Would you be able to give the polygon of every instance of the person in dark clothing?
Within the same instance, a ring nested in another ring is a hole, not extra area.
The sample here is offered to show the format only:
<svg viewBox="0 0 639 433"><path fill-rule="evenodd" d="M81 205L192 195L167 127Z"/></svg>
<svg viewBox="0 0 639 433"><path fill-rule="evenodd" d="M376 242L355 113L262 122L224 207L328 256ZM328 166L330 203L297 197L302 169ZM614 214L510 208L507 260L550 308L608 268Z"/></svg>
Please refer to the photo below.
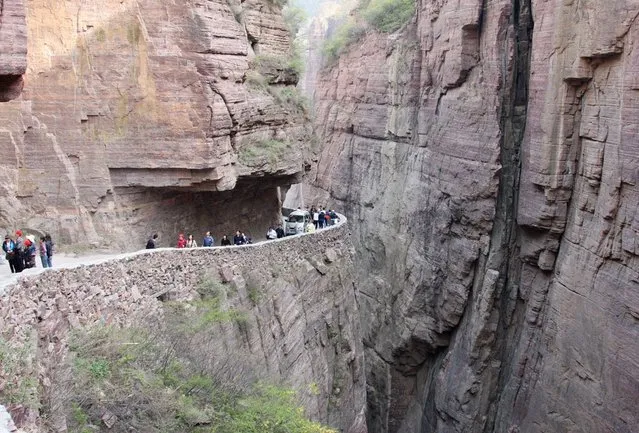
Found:
<svg viewBox="0 0 639 433"><path fill-rule="evenodd" d="M16 238L14 250L15 258L15 265L16 273L20 273L24 270L25 266L24 242L23 233L20 229L15 232Z"/></svg>
<svg viewBox="0 0 639 433"><path fill-rule="evenodd" d="M334 210L330 210L329 213L330 219L331 217L330 224L330 225L334 225L335 224L337 219L338 219L338 215L337 214Z"/></svg>
<svg viewBox="0 0 639 433"><path fill-rule="evenodd" d="M214 246L215 242L214 238L211 236L210 232L207 231L205 236L203 239L202 246L205 247L210 247Z"/></svg>
<svg viewBox="0 0 639 433"><path fill-rule="evenodd" d="M158 234L154 234L148 241L146 245L146 249L155 249L157 246L157 242Z"/></svg>
<svg viewBox="0 0 639 433"><path fill-rule="evenodd" d="M230 238L229 240L227 236L228 235L223 235L223 238L221 240L221 245L224 246L230 246L231 244Z"/></svg>
<svg viewBox="0 0 639 433"><path fill-rule="evenodd" d="M243 245L245 242L245 237L239 232L241 231L236 231L236 233L233 239L234 246L235 245Z"/></svg>
<svg viewBox="0 0 639 433"><path fill-rule="evenodd" d="M321 208L318 214L318 223L319 227L317 228L324 228L325 226L325 212L323 208Z"/></svg>
<svg viewBox="0 0 639 433"><path fill-rule="evenodd" d="M252 243L252 239L250 237L246 236L244 232L243 233L242 231L241 236L243 240L243 244L250 244Z"/></svg>
<svg viewBox="0 0 639 433"><path fill-rule="evenodd" d="M284 228L283 230L281 223L276 229L277 236L278 240L279 238L283 238L285 235Z"/></svg>
<svg viewBox="0 0 639 433"><path fill-rule="evenodd" d="M24 243L24 250L23 248L24 256L24 269L34 268L36 265L36 261L37 249L35 245L31 240L27 238Z"/></svg>
<svg viewBox="0 0 639 433"><path fill-rule="evenodd" d="M8 262L10 267L11 273L17 273L16 267L15 244L11 238L7 234L3 243L2 248L5 253L5 257Z"/></svg>
<svg viewBox="0 0 639 433"><path fill-rule="evenodd" d="M54 247L55 245L50 235L46 233L45 238L45 244L46 244L48 268L52 268L52 258L54 251Z"/></svg>

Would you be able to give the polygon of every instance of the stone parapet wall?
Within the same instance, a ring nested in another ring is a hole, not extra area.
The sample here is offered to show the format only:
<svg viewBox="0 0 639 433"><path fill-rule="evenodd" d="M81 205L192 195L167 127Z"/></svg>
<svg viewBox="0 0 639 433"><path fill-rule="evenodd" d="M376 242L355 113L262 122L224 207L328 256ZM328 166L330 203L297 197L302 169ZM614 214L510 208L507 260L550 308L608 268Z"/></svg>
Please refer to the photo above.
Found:
<svg viewBox="0 0 639 433"><path fill-rule="evenodd" d="M124 326L140 323L143 318L162 313L162 302L198 299L197 289L203 277L218 281L223 290L222 307L240 311L247 316L242 326L234 322L220 323L219 332L211 338L220 356L227 352L240 353L253 368L256 377L284 382L300 391L302 402L312 417L346 430L359 420L365 404L365 385L362 347L351 257L352 248L348 227L343 224L309 235L301 235L249 246L188 249L161 249L136 253L102 263L70 269L51 270L32 276L25 276L7 290L0 304L0 331L9 344L37 339L34 367L39 383L46 390L57 367L67 350L70 332L75 328L89 327L100 323ZM25 424L34 426L39 424L36 414L27 414Z"/></svg>

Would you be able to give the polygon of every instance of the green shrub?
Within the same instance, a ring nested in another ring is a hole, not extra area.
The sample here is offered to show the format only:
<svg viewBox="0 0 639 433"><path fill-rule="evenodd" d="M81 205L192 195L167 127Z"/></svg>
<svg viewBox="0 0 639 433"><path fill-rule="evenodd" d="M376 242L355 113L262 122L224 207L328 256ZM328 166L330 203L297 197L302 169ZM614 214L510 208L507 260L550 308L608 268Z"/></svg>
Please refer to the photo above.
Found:
<svg viewBox="0 0 639 433"><path fill-rule="evenodd" d="M242 163L249 166L266 163L274 165L281 159L283 159L287 152L290 151L291 147L290 143L272 139L261 141L253 145L245 146L239 151L239 158Z"/></svg>
<svg viewBox="0 0 639 433"><path fill-rule="evenodd" d="M211 372L203 370L202 364L189 357L193 354L178 345L192 337L185 335L171 335L160 328L150 333L136 329L123 329L112 327L99 327L91 330L76 332L72 352L84 362L77 363L72 378L72 395L67 412L67 421L71 432L107 431L100 420L106 409L117 417L116 423L109 431L115 433L126 432L133 428L137 431L154 432L247 433L335 433L335 431L307 419L304 415L304 409L297 404L294 390L266 384L253 384L240 393ZM96 381L90 366L104 364L109 366L98 371L109 371L108 380Z"/></svg>
<svg viewBox="0 0 639 433"><path fill-rule="evenodd" d="M211 299L218 298L225 290L221 282L210 276L205 274L200 277L200 280L196 286L196 290L202 299Z"/></svg>
<svg viewBox="0 0 639 433"><path fill-rule="evenodd" d="M411 19L415 12L415 0L360 0L358 8L354 11L353 15L347 18L324 43L323 52L327 64L332 64L345 52L350 45L360 40L369 26L381 32L390 33L397 31Z"/></svg>
<svg viewBox="0 0 639 433"><path fill-rule="evenodd" d="M247 287L248 297L250 301L251 301L254 306L258 305L262 295L259 289L254 285L250 285Z"/></svg>
<svg viewBox="0 0 639 433"><path fill-rule="evenodd" d="M280 75L285 74L297 80L303 69L303 61L299 53L289 56L259 55L252 59L249 66L253 70L268 78L269 78L268 84L272 84Z"/></svg>
<svg viewBox="0 0 639 433"><path fill-rule="evenodd" d="M301 8L296 6L288 5L283 9L283 15L284 21L288 28L290 33L294 39L299 32L304 23L308 18L307 13Z"/></svg>
<svg viewBox="0 0 639 433"><path fill-rule="evenodd" d="M237 401L228 411L229 417L225 419L217 429L216 433L336 433L336 430L323 426L304 417L304 409L297 405L294 391L269 385L258 385L252 394Z"/></svg>
<svg viewBox="0 0 639 433"><path fill-rule="evenodd" d="M325 58L329 64L335 62L346 50L350 45L358 41L365 33L365 28L360 24L356 23L354 19L351 18L338 27L331 37L326 40L323 45L323 53Z"/></svg>
<svg viewBox="0 0 639 433"><path fill-rule="evenodd" d="M381 32L390 33L394 32L398 30L409 21L414 14L415 10L415 0L371 0L364 10L362 14L364 18L368 23Z"/></svg>
<svg viewBox="0 0 639 433"><path fill-rule="evenodd" d="M21 344L10 344L0 336L0 401L4 404L20 404L34 411L39 408L39 402L37 372L33 364L33 360L36 352L36 345L28 335L25 342Z"/></svg>

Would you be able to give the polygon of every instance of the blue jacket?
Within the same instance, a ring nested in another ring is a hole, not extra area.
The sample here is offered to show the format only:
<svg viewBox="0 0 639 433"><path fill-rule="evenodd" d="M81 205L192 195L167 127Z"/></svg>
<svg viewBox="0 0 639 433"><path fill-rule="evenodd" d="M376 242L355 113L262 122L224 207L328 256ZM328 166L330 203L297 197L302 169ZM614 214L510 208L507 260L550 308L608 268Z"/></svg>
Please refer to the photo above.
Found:
<svg viewBox="0 0 639 433"><path fill-rule="evenodd" d="M215 241L213 237L211 236L205 236L202 243L203 247L210 247L214 245Z"/></svg>
<svg viewBox="0 0 639 433"><path fill-rule="evenodd" d="M7 242L3 242L2 247L4 252L7 253L13 253L15 248L15 243L11 240L10 239L8 245Z"/></svg>

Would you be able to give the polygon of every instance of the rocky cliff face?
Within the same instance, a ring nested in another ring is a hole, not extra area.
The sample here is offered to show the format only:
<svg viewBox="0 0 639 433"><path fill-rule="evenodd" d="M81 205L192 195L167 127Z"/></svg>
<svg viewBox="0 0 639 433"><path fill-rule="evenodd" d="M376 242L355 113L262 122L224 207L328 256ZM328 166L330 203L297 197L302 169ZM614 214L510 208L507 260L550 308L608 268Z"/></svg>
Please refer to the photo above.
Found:
<svg viewBox="0 0 639 433"><path fill-rule="evenodd" d="M632 432L639 423L636 407L639 400L639 303L638 216L639 137L637 79L637 4L626 0L611 3L513 0L488 2L470 0L462 2L418 0L416 18L398 35L368 34L320 76L315 95L316 122L323 148L304 194L306 201L343 208L353 224L357 257L356 269L363 317L367 365L369 430L375 432L535 432L539 431Z"/></svg>
<svg viewBox="0 0 639 433"><path fill-rule="evenodd" d="M20 98L0 106L2 201L0 226L51 232L64 242L122 242L125 238L138 242L154 230L173 235L180 230L200 231L214 225L217 235L237 229L237 223L258 235L279 212L277 187L289 185L302 170L302 149L306 134L304 113L290 96L298 77L287 72L284 63L290 51L290 36L282 20L280 7L267 0L231 0L183 1L167 4L153 0L133 1L88 1L32 0L27 3L28 68L25 76L26 84ZM1 36L10 32L14 38L2 38L0 76L17 76L25 71L21 0L3 0Z"/></svg>
<svg viewBox="0 0 639 433"><path fill-rule="evenodd" d="M26 71L27 49L25 12L23 0L0 0L0 102L5 102L19 96L23 86L23 75Z"/></svg>
<svg viewBox="0 0 639 433"><path fill-rule="evenodd" d="M240 381L255 378L284 383L298 391L299 401L314 419L352 433L364 432L365 384L363 351L356 294L353 283L352 246L347 226L311 235L246 247L154 251L88 267L44 272L37 276L24 278L4 295L0 304L0 347L4 360L11 359L8 347L21 352L19 368L0 364L0 392L19 427L43 432L66 431L65 413L71 406L68 389L63 380L73 333L106 324L116 327L141 326L153 318L162 320L165 302L174 305L199 298L203 281L215 287L221 297L221 310L241 312L242 321L222 321L201 347L191 347L201 359L203 371L211 366L241 373L233 380ZM235 364L225 365L231 359Z"/></svg>

